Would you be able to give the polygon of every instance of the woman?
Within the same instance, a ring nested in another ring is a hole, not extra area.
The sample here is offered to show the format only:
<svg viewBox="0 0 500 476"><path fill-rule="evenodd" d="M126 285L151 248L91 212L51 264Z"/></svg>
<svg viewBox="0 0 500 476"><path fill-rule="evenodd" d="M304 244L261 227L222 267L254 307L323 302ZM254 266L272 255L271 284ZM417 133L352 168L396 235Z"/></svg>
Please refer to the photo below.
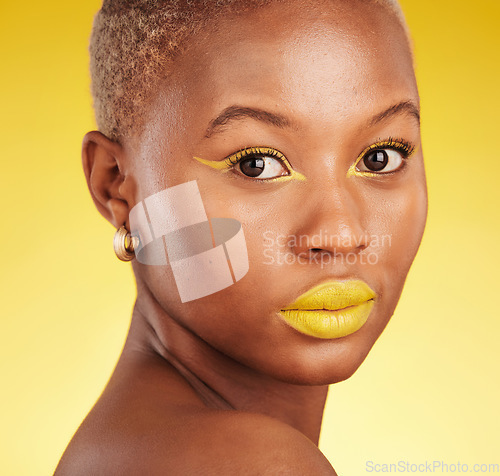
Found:
<svg viewBox="0 0 500 476"><path fill-rule="evenodd" d="M171 2L109 0L96 17L90 49L94 99L99 129L84 136L83 165L91 195L100 213L117 228L114 245L120 259L132 261L138 291L130 329L121 357L105 390L73 438L55 474L336 474L317 447L328 385L349 378L361 364L392 315L423 234L428 206L419 125L419 99L407 29L398 6L389 0L366 0Z"/></svg>

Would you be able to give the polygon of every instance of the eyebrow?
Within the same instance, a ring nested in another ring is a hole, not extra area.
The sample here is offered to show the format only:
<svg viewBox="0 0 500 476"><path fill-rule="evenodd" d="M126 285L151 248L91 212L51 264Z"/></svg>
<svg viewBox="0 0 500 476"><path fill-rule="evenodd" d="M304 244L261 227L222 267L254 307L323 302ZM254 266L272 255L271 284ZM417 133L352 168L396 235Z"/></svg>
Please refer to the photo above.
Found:
<svg viewBox="0 0 500 476"><path fill-rule="evenodd" d="M217 132L230 121L250 118L281 128L285 128L290 126L290 121L284 116L260 109L234 105L226 108L214 119L210 123L205 134L205 138L208 138L212 135Z"/></svg>
<svg viewBox="0 0 500 476"><path fill-rule="evenodd" d="M368 121L368 127L371 127L387 119L391 118L396 115L406 114L412 117L416 118L418 124L420 125L420 112L418 106L413 102L409 100L405 100L393 105L388 108L382 112L377 114Z"/></svg>
<svg viewBox="0 0 500 476"><path fill-rule="evenodd" d="M286 128L291 126L291 122L285 116L260 109L233 105L226 108L214 119L209 124L205 133L205 138L209 138L214 134L218 132L231 121L250 118L281 128ZM418 106L410 100L406 100L393 105L382 112L377 114L370 119L367 127L371 127L396 115L404 114L408 114L416 119L420 126L420 114Z"/></svg>

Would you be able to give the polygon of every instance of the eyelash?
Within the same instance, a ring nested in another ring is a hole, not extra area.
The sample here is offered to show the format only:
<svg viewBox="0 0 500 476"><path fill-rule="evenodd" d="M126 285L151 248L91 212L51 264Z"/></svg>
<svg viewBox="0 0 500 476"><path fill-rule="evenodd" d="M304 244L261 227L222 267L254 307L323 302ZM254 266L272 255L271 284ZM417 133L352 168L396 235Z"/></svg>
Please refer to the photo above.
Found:
<svg viewBox="0 0 500 476"><path fill-rule="evenodd" d="M283 154L276 150L268 147L252 147L248 148L241 149L237 152L232 154L224 159L223 160L229 167L237 164L245 158L254 155L264 155L279 159L283 162L290 168L290 165Z"/></svg>
<svg viewBox="0 0 500 476"><path fill-rule="evenodd" d="M390 137L386 140L379 140L363 150L349 170L348 175L360 174L370 176L387 175L392 174L400 170L406 166L406 160L412 156L416 149L416 146L404 139L400 138L394 138ZM357 166L367 155L375 150L382 150L385 149L391 149L400 153L404 159L400 168L391 172L381 172L377 173L361 171L357 171Z"/></svg>

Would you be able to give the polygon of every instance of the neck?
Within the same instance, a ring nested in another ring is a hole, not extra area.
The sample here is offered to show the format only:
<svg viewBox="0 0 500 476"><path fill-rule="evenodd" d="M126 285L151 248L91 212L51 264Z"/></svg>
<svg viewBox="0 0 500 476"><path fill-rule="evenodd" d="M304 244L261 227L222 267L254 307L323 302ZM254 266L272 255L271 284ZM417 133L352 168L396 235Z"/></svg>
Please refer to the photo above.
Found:
<svg viewBox="0 0 500 476"><path fill-rule="evenodd" d="M164 310L147 289L139 287L137 300L134 309L131 328L124 351L139 346L155 353L165 360L166 365L172 365L189 383L207 406L222 409L229 409L262 414L275 418L291 426L301 432L317 445L319 440L323 412L329 386L313 386L299 385L281 381L251 368L218 351L192 332L179 324Z"/></svg>

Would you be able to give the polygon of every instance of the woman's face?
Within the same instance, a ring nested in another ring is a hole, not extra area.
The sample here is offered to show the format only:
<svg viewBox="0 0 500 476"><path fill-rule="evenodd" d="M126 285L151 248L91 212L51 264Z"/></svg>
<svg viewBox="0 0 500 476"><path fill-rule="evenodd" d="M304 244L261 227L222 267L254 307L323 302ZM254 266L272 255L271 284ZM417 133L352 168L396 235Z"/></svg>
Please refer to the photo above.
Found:
<svg viewBox="0 0 500 476"><path fill-rule="evenodd" d="M196 180L208 217L231 217L242 223L249 259L249 272L233 285L205 297L181 303L170 267L133 264L138 278L145 282L168 315L200 338L233 359L266 374L294 383L323 384L346 379L357 369L391 317L422 236L427 212L426 188L418 118L419 97L404 32L393 15L380 6L361 2L327 2L304 6L295 2L270 6L223 19L190 40L185 51L175 62L172 74L151 107L146 133L129 149L136 186L136 203L165 188ZM287 325L278 312L310 288L328 280L363 280L376 292L375 303L366 323L356 332L340 338L327 339L308 336ZM263 146L274 150L226 169L211 167L239 150Z"/></svg>

